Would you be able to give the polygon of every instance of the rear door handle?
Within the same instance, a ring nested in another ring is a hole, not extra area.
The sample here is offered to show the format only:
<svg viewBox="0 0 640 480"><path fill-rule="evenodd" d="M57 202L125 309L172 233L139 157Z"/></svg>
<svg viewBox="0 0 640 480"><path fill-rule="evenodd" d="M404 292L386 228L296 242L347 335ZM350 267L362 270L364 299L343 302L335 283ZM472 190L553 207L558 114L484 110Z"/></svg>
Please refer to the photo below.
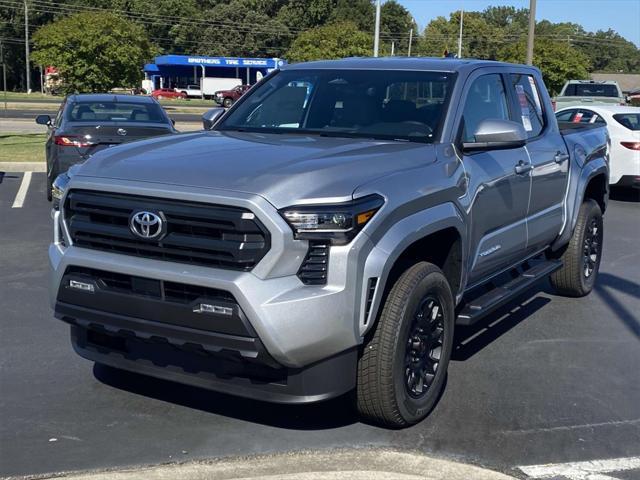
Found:
<svg viewBox="0 0 640 480"><path fill-rule="evenodd" d="M569 155L565 153L558 151L554 157L554 161L557 163L562 163L567 160L569 159Z"/></svg>
<svg viewBox="0 0 640 480"><path fill-rule="evenodd" d="M524 161L520 160L518 164L515 167L515 173L518 174L523 174L528 173L531 169L532 171L533 167L531 163L525 163Z"/></svg>

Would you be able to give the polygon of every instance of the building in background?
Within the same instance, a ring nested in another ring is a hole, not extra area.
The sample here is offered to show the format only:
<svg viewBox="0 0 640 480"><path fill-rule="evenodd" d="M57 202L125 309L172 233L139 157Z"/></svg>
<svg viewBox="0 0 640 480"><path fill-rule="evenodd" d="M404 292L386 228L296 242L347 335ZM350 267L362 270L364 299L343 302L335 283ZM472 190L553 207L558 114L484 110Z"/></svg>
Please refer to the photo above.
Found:
<svg viewBox="0 0 640 480"><path fill-rule="evenodd" d="M191 84L199 86L203 97L211 97L218 90L230 89L241 84L252 85L270 72L284 65L286 61L276 58L250 58L171 55L163 55L155 58L154 62L144 66L144 79L141 87L148 93L159 88L184 88Z"/></svg>

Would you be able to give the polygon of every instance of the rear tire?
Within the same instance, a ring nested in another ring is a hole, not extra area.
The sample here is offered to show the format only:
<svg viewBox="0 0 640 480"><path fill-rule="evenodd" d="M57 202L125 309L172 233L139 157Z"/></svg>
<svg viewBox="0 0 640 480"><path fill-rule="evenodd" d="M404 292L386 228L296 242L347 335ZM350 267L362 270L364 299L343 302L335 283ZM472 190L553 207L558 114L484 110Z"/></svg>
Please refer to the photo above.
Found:
<svg viewBox="0 0 640 480"><path fill-rule="evenodd" d="M563 266L551 275L550 280L553 287L561 296L580 297L589 294L595 285L601 259L603 242L603 219L601 209L597 202L592 199L587 199L580 208L575 229L568 245L560 257L563 262Z"/></svg>
<svg viewBox="0 0 640 480"><path fill-rule="evenodd" d="M414 424L425 418L438 400L445 383L446 373L452 350L454 327L454 299L447 279L438 267L426 262L420 262L406 270L394 284L386 299L380 318L373 334L365 343L359 360L356 393L357 408L362 417L387 427L400 428Z"/></svg>

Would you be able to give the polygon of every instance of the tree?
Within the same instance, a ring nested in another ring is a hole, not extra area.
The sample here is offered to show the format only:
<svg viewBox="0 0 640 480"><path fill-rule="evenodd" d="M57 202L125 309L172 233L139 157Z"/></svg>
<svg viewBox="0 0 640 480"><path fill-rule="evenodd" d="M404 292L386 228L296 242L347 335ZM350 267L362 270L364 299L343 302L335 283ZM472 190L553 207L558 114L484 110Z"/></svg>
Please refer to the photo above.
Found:
<svg viewBox="0 0 640 480"><path fill-rule="evenodd" d="M291 29L304 30L320 26L327 23L336 5L336 0L289 0L278 12L278 19Z"/></svg>
<svg viewBox="0 0 640 480"><path fill-rule="evenodd" d="M588 79L588 70L589 60L582 52L564 43L544 38L540 38L535 41L534 49L533 64L541 70L545 84L552 95L557 94L568 79ZM524 63L526 56L526 39L503 48L500 54L500 60L516 63Z"/></svg>
<svg viewBox="0 0 640 480"><path fill-rule="evenodd" d="M130 87L139 83L142 77L141 67L147 61L151 60L156 51L149 40L144 29L137 24L111 13L90 12L71 15L44 26L37 30L33 37L34 44L33 61L45 65L56 66L63 80L63 91L96 92L107 91L115 87Z"/></svg>
<svg viewBox="0 0 640 480"><path fill-rule="evenodd" d="M395 43L395 51L406 53L408 46L410 29L413 29L417 37L417 25L413 17L409 11L395 0L389 0L381 6L381 42L384 46L390 48L391 41ZM387 53L387 48L383 50Z"/></svg>
<svg viewBox="0 0 640 480"><path fill-rule="evenodd" d="M270 57L280 57L293 40L288 28L278 17L273 18L256 9L251 9L247 1L233 0L229 3L218 5L215 9L204 13L203 18L219 18L225 21L220 24L214 23L207 25L193 25L189 24L178 26L173 30L176 40L176 44L191 54L225 56Z"/></svg>
<svg viewBox="0 0 640 480"><path fill-rule="evenodd" d="M356 24L349 22L339 22L317 27L301 33L294 41L286 55L288 61L297 62L324 59L335 59L354 56L367 56L371 54L372 48L372 36L358 29Z"/></svg>
<svg viewBox="0 0 640 480"><path fill-rule="evenodd" d="M375 21L375 7L372 0L337 0L336 5L331 15L329 23L338 23L346 21L354 23L358 29L367 32L373 32Z"/></svg>

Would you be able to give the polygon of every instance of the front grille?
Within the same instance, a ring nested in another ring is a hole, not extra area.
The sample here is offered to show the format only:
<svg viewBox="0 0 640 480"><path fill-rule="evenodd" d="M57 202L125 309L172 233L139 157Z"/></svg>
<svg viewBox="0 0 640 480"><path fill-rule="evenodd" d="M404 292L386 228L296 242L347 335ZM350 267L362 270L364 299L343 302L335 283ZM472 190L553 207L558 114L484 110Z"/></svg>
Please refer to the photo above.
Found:
<svg viewBox="0 0 640 480"><path fill-rule="evenodd" d="M309 250L298 272L298 276L305 285L322 285L326 284L328 271L329 243L313 242L309 242Z"/></svg>
<svg viewBox="0 0 640 480"><path fill-rule="evenodd" d="M112 292L147 297L187 305L201 298L216 299L237 304L236 300L231 293L223 290L187 284L158 280L84 267L71 266L67 268L65 275L72 275L78 277L84 277L90 280L98 282L101 288Z"/></svg>
<svg viewBox="0 0 640 480"><path fill-rule="evenodd" d="M243 208L138 196L76 190L68 194L64 212L69 232L75 246L161 260L245 271L251 270L264 256L270 248L270 236L268 231L252 212ZM163 216L166 221L166 234L159 240L148 240L137 237L129 228L130 217L137 211L150 211Z"/></svg>

